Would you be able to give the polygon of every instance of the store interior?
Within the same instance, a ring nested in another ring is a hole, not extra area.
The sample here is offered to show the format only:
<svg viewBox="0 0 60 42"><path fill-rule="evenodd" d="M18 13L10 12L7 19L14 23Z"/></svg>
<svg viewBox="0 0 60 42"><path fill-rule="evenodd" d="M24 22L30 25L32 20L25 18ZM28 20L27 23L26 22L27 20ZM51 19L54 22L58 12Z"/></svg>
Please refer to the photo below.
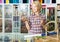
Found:
<svg viewBox="0 0 60 42"><path fill-rule="evenodd" d="M0 3L0 42L60 42L60 1L58 0L17 0L19 1L15 0L1 0ZM41 11L42 14L46 15L46 19L47 23L44 25L46 29L45 28L45 33L39 34L37 34L33 35L35 34L32 35L28 34L28 31L26 27L24 21L25 23L25 19L29 17L30 16L32 12L31 7L31 3L35 2L33 1L39 1L42 6ZM24 19L23 21L22 19L23 17Z"/></svg>

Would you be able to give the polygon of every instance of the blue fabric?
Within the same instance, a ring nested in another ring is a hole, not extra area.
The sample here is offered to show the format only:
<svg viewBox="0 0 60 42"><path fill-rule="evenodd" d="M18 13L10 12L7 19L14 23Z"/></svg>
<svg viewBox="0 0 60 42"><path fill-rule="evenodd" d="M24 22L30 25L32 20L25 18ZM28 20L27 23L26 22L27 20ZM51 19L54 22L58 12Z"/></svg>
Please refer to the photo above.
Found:
<svg viewBox="0 0 60 42"><path fill-rule="evenodd" d="M57 34L57 32L48 32L47 35L53 35ZM41 36L46 36L46 33L42 33Z"/></svg>
<svg viewBox="0 0 60 42"><path fill-rule="evenodd" d="M9 3L13 3L13 0L9 0Z"/></svg>
<svg viewBox="0 0 60 42"><path fill-rule="evenodd" d="M13 3L19 3L19 0L13 0Z"/></svg>
<svg viewBox="0 0 60 42"><path fill-rule="evenodd" d="M4 3L6 3L6 0L4 0Z"/></svg>

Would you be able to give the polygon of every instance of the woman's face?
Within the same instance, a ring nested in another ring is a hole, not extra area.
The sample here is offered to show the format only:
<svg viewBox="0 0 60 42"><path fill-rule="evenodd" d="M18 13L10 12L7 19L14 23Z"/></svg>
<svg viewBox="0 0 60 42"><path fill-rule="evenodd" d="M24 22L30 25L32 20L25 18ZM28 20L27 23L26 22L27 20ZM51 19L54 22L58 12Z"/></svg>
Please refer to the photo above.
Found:
<svg viewBox="0 0 60 42"><path fill-rule="evenodd" d="M39 11L39 7L37 5L33 4L32 7L32 11L34 12L38 12Z"/></svg>

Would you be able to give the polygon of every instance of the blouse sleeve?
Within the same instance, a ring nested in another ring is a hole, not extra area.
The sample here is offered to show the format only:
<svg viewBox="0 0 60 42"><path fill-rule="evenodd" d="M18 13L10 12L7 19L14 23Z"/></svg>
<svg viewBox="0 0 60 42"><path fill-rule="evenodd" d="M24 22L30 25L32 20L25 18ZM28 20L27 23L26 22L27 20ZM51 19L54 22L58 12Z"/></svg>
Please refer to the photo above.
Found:
<svg viewBox="0 0 60 42"><path fill-rule="evenodd" d="M43 21L43 22L45 25L47 21L46 20L46 15L42 15L41 17Z"/></svg>
<svg viewBox="0 0 60 42"><path fill-rule="evenodd" d="M28 19L28 23L31 28L31 24L30 19L31 19L29 15Z"/></svg>

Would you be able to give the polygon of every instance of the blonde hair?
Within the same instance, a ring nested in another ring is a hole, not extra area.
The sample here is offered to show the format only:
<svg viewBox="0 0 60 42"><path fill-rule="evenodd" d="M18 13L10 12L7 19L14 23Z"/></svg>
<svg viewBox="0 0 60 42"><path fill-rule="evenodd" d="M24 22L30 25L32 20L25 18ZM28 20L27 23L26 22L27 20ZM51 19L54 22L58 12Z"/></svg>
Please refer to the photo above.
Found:
<svg viewBox="0 0 60 42"><path fill-rule="evenodd" d="M34 4L40 7L41 7L41 3L38 1L33 1L32 5L33 4Z"/></svg>
<svg viewBox="0 0 60 42"><path fill-rule="evenodd" d="M33 1L32 5L31 6L34 4L38 7L41 12L42 7L41 3L38 1Z"/></svg>

